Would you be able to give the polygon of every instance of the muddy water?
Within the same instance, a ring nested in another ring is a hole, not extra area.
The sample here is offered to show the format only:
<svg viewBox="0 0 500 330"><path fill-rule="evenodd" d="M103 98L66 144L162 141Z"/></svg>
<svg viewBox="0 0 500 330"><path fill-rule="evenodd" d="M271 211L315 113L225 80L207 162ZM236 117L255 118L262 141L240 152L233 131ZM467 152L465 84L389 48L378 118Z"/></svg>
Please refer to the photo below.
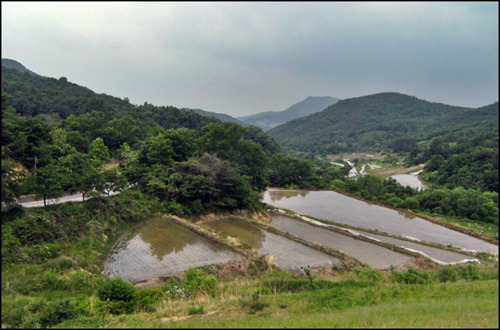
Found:
<svg viewBox="0 0 500 330"><path fill-rule="evenodd" d="M392 266L396 267L411 261L413 258L407 255L395 252L381 246L336 233L326 229L319 228L289 217L283 216L273 216L273 220L271 224L275 228L299 237L305 240L340 251L374 268L381 269L388 269Z"/></svg>
<svg viewBox="0 0 500 330"><path fill-rule="evenodd" d="M397 174L390 177L394 179L399 183L404 186L408 186L419 190L423 190L426 188L425 187L419 179L417 175L405 174Z"/></svg>
<svg viewBox="0 0 500 330"><path fill-rule="evenodd" d="M226 219L224 220L216 221L205 224L205 226L218 232L225 236L230 236L237 239L240 244L245 244L251 247L255 251L262 255L269 255L274 256L279 267L286 270L296 270L303 266L318 267L339 264L341 260L319 251L281 236L266 231L255 225L239 219Z"/></svg>
<svg viewBox="0 0 500 330"><path fill-rule="evenodd" d="M105 266L105 273L111 276L119 276L131 282L136 282L150 279L155 277L171 275L191 268L242 259L241 256L181 226L164 219L157 218L149 221L131 232L127 235L120 238L120 242L111 253Z"/></svg>
<svg viewBox="0 0 500 330"><path fill-rule="evenodd" d="M397 236L407 236L424 241L439 243L445 245L451 244L454 246L469 250L486 252L498 254L498 246L433 223L418 217L411 217L391 209L371 204L331 191L284 190L280 189L269 189L264 194L263 202L279 208L285 208L306 215L343 224L380 231Z"/></svg>

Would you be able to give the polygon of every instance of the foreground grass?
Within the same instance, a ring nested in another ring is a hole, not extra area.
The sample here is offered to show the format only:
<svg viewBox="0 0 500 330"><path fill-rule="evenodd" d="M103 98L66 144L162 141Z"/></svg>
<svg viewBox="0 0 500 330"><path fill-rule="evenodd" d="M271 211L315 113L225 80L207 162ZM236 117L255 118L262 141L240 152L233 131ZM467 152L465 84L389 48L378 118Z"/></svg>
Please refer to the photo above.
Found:
<svg viewBox="0 0 500 330"><path fill-rule="evenodd" d="M403 285L369 284L343 292L349 296L335 296L342 291L338 288L293 293L268 294L260 296L259 301L269 306L254 314L249 313L249 298L242 297L226 301L198 300L197 304L202 304L206 307L203 315L186 315L185 308L195 302L171 302L169 307L163 312L149 314L143 313L131 315L111 317L102 326L106 327L213 328L245 328L249 327L270 328L325 328L364 328L368 327L385 328L413 328L417 327L454 328L498 328L498 280L422 285ZM169 314L175 310L182 313L175 316ZM69 323L62 323L59 327L67 327Z"/></svg>

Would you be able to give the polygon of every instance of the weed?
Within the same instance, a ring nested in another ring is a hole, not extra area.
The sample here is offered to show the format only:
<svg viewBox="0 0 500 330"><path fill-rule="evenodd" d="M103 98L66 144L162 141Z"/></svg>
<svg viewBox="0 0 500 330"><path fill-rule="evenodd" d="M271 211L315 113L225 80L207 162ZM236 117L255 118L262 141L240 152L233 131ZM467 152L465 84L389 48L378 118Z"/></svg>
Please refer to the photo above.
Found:
<svg viewBox="0 0 500 330"><path fill-rule="evenodd" d="M200 314L204 314L204 307L205 306L201 305L197 307L195 306L189 306L187 309L187 314L190 315Z"/></svg>

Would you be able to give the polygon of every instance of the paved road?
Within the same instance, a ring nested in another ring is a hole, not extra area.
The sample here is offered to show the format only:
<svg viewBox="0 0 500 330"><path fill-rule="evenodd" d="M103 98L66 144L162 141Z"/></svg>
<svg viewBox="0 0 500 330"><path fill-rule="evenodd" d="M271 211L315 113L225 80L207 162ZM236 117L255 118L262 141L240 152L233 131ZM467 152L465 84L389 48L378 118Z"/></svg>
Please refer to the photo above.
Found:
<svg viewBox="0 0 500 330"><path fill-rule="evenodd" d="M83 201L82 193L77 193L77 194L65 196L61 197L57 199L47 199L46 202L47 205L56 204L67 202L79 202ZM44 207L44 202L42 198L41 200L28 202L20 203L19 204L26 208L37 207ZM110 195L114 195L120 192L110 192ZM108 195L102 195L106 197ZM88 197L86 199L90 198L92 197Z"/></svg>

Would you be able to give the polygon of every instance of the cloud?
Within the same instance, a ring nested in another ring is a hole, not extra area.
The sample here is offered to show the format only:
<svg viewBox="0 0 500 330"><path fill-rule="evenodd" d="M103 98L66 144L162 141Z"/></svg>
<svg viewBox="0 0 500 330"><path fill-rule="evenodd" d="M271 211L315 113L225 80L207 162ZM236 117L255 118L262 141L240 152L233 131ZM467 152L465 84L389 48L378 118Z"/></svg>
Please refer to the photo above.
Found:
<svg viewBox="0 0 500 330"><path fill-rule="evenodd" d="M408 93L424 99L465 106L479 106L498 100L498 3L393 2L136 2L2 2L2 56L17 59L31 70L47 76L66 76L72 81L98 91L121 97L128 96L133 102L195 107L240 116L262 111L283 109L310 95L327 95L345 98L390 90Z"/></svg>

